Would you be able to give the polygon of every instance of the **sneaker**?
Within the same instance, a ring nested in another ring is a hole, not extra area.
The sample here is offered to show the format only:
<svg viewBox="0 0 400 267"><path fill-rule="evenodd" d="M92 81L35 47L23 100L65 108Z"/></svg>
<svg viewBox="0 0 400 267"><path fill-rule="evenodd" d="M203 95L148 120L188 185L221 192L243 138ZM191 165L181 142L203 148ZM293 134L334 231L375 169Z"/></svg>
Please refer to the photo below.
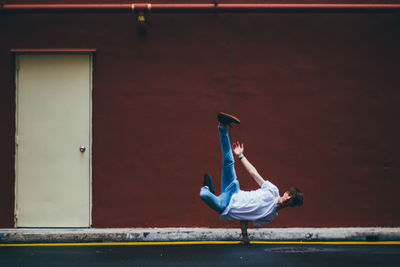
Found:
<svg viewBox="0 0 400 267"><path fill-rule="evenodd" d="M212 182L212 178L210 174L206 173L204 176L204 179L203 186L207 186L209 189L211 193L215 194L215 192Z"/></svg>
<svg viewBox="0 0 400 267"><path fill-rule="evenodd" d="M240 120L232 115L230 115L225 113L219 112L217 116L218 122L219 122L224 125L229 125L231 127L233 127L229 124L233 123L238 124L240 124Z"/></svg>

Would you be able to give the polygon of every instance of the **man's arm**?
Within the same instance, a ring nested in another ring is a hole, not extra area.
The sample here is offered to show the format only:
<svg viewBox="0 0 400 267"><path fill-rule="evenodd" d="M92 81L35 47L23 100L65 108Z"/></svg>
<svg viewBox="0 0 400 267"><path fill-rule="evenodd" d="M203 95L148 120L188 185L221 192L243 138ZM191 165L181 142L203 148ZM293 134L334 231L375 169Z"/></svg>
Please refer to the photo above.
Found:
<svg viewBox="0 0 400 267"><path fill-rule="evenodd" d="M249 244L250 240L249 240L247 231L248 225L248 221L241 220L240 222L242 235L242 239L241 244Z"/></svg>
<svg viewBox="0 0 400 267"><path fill-rule="evenodd" d="M258 172L254 166L250 163L244 155L243 153L244 151L244 145L239 143L240 142L236 142L232 145L235 155L237 156L251 176L257 183L259 186L263 186L262 185L265 181L262 177Z"/></svg>

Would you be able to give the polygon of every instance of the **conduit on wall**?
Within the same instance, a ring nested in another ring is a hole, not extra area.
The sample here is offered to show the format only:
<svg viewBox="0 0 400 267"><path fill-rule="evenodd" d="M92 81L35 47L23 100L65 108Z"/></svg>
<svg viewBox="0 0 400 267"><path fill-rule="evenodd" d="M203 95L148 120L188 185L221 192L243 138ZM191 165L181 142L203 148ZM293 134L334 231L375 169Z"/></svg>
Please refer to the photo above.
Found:
<svg viewBox="0 0 400 267"><path fill-rule="evenodd" d="M5 4L0 8L0 12L11 13L103 13L130 13L135 12L168 13L391 13L400 12L400 4L217 4L162 4L137 3L133 4Z"/></svg>

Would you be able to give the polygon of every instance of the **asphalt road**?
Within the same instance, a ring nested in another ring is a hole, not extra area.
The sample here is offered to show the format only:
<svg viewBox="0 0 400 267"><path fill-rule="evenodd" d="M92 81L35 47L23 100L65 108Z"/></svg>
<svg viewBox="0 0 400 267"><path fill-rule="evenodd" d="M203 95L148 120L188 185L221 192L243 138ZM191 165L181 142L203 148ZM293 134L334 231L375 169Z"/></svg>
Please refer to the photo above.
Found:
<svg viewBox="0 0 400 267"><path fill-rule="evenodd" d="M400 266L400 245L257 245L253 244L248 246L238 245L182 245L118 246L80 246L42 247L38 246L30 247L0 247L0 266L76 266L201 266L286 266Z"/></svg>

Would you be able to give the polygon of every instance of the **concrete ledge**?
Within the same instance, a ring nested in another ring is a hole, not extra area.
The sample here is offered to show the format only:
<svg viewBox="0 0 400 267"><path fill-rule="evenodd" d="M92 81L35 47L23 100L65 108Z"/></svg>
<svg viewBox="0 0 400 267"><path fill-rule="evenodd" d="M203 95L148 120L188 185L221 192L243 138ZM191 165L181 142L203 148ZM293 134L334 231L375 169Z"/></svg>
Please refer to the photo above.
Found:
<svg viewBox="0 0 400 267"><path fill-rule="evenodd" d="M31 229L19 228L17 229L0 229L0 243L15 243L80 242L129 242L174 241L233 241L240 240L240 229L190 228L154 228L90 229L83 228L73 229ZM400 228L264 228L260 229L249 229L249 236L252 241L400 241Z"/></svg>

